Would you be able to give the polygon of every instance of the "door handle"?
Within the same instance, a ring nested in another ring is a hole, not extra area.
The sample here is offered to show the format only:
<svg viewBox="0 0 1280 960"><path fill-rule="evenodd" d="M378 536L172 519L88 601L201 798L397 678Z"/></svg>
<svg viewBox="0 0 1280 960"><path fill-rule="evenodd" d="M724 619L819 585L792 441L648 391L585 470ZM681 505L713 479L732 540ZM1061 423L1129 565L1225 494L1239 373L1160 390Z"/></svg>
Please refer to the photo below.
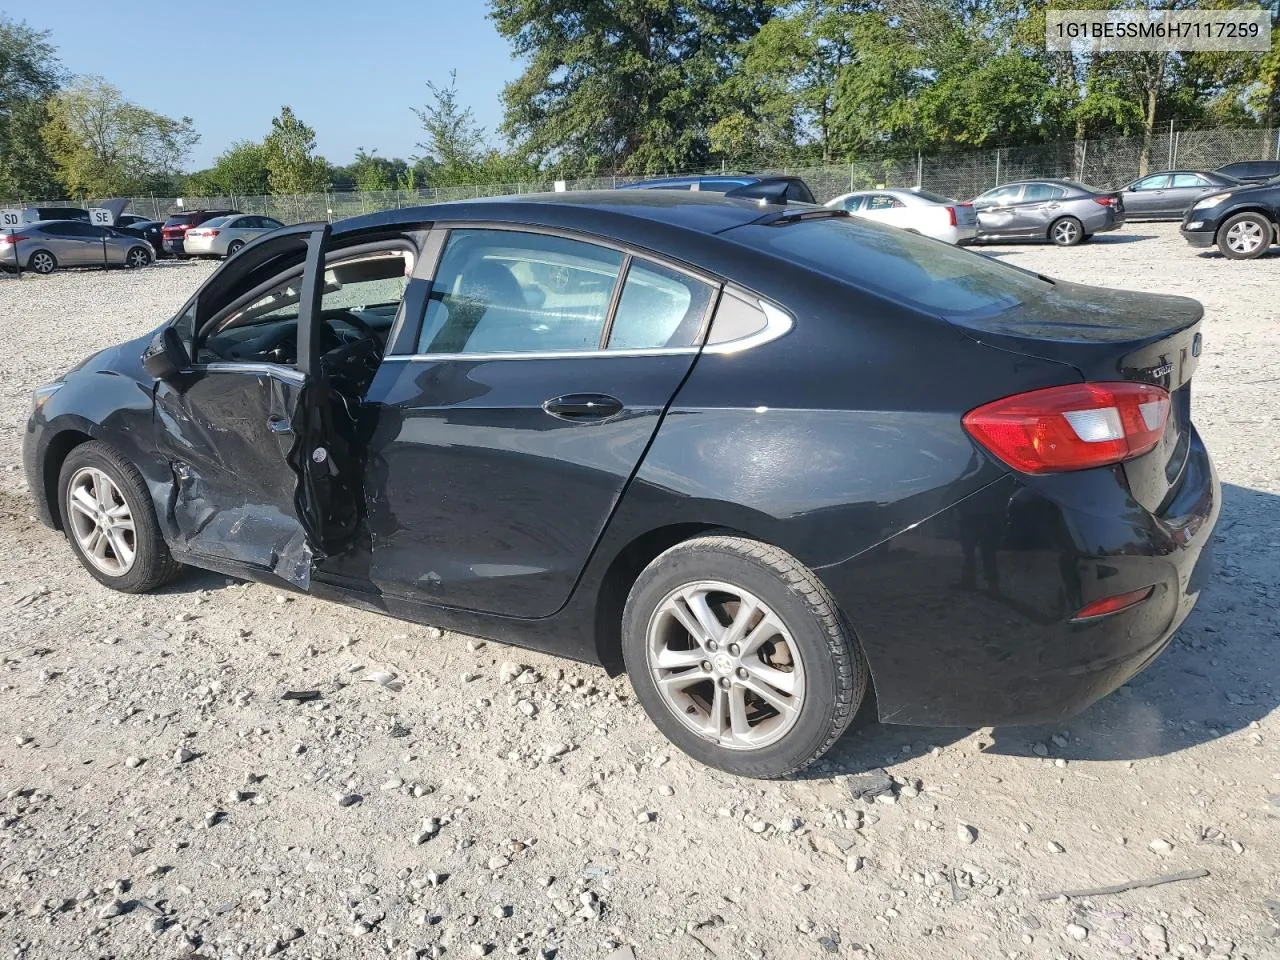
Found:
<svg viewBox="0 0 1280 960"><path fill-rule="evenodd" d="M571 394L545 401L542 406L545 412L560 419L577 422L607 419L623 411L623 403L617 398L601 394Z"/></svg>
<svg viewBox="0 0 1280 960"><path fill-rule="evenodd" d="M287 434L292 433L291 421L281 416L273 415L268 418L267 425L271 432L277 434Z"/></svg>

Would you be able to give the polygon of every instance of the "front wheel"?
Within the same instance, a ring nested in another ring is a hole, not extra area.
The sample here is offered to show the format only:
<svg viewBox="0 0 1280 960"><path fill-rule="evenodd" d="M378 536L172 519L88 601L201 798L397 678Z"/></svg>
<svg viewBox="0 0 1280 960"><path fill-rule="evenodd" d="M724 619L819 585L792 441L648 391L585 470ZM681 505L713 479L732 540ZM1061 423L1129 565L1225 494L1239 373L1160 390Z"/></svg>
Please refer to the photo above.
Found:
<svg viewBox="0 0 1280 960"><path fill-rule="evenodd" d="M1218 231L1217 244L1221 254L1232 259L1251 259L1261 256L1272 244L1273 230L1270 220L1262 214L1247 212L1229 218Z"/></svg>
<svg viewBox="0 0 1280 960"><path fill-rule="evenodd" d="M168 582L182 570L182 565L174 561L161 535L148 489L137 468L110 445L92 440L73 449L64 462L59 473L59 503L63 529L76 556L91 575L106 586L127 593L144 593Z"/></svg>
<svg viewBox="0 0 1280 960"><path fill-rule="evenodd" d="M777 547L733 536L710 536L680 543L655 559L639 576L625 606L622 635L624 661L636 694L651 719L673 743L696 760L738 775L773 779L793 773L820 759L848 728L865 695L869 675L858 645L825 588L809 570Z"/></svg>
<svg viewBox="0 0 1280 960"><path fill-rule="evenodd" d="M124 261L126 268L135 269L147 266L153 261L150 252L142 247L131 247L127 253Z"/></svg>
<svg viewBox="0 0 1280 960"><path fill-rule="evenodd" d="M1063 217L1053 223L1049 231L1049 236L1054 245L1065 246L1073 246L1080 243L1084 235L1083 227L1080 221L1073 217Z"/></svg>

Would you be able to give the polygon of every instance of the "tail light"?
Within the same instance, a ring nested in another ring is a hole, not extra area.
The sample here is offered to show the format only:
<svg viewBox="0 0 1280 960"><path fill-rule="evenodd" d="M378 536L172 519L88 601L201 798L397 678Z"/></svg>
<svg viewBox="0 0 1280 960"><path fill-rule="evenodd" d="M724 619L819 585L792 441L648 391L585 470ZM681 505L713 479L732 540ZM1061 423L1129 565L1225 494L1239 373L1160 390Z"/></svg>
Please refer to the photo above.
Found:
<svg viewBox="0 0 1280 960"><path fill-rule="evenodd" d="M1080 610L1072 619L1077 621L1094 619L1120 612L1145 601L1153 594L1155 588L1150 586L1142 589L1104 598L1090 603Z"/></svg>
<svg viewBox="0 0 1280 960"><path fill-rule="evenodd" d="M1109 206L1118 205L1119 201L1118 197L1107 195L1093 197L1094 202L1104 206Z"/></svg>
<svg viewBox="0 0 1280 960"><path fill-rule="evenodd" d="M26 235L10 234L0 235L0 246L14 245L27 239Z"/></svg>
<svg viewBox="0 0 1280 960"><path fill-rule="evenodd" d="M946 208L949 218L949 225L953 227L958 225L956 209L954 206L947 206Z"/></svg>
<svg viewBox="0 0 1280 960"><path fill-rule="evenodd" d="M970 435L990 453L1017 471L1034 474L1087 469L1122 462L1145 454L1156 447L1163 435L1170 408L1170 396L1163 388L1151 384L1125 381L1074 384L1037 390L1004 398L978 407L964 416L963 423Z"/></svg>

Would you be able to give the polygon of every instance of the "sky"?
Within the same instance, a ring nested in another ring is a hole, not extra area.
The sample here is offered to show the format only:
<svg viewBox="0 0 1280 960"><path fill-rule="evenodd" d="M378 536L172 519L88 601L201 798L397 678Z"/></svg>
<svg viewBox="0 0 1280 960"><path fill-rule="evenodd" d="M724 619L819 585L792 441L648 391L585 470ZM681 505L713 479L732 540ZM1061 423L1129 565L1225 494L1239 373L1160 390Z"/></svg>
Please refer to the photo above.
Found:
<svg viewBox="0 0 1280 960"><path fill-rule="evenodd" d="M281 106L287 104L316 131L318 152L334 163L346 164L360 146L384 156L409 158L421 138L419 122L409 109L428 102L427 80L444 86L455 68L460 102L469 106L493 143L502 114L500 96L503 84L516 78L522 68L485 14L484 0L205 0L201 2L58 0L43 4L0 3L0 12L49 32L65 68L75 74L98 74L119 88L127 99L168 117L190 116L201 138L186 165L191 170L204 168L235 139L262 139Z"/></svg>

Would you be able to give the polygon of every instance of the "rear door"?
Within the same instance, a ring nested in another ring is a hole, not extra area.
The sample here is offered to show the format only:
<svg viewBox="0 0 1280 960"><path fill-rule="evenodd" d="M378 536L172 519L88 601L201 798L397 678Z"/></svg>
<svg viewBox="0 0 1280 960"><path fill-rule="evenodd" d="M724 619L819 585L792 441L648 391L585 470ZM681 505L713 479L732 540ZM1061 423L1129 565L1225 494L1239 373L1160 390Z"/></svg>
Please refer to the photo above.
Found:
<svg viewBox="0 0 1280 960"><path fill-rule="evenodd" d="M1151 216L1165 213L1171 204L1166 196L1170 181L1170 174L1157 174L1140 179L1122 192L1127 213L1137 217Z"/></svg>
<svg viewBox="0 0 1280 960"><path fill-rule="evenodd" d="M1181 217L1197 198L1205 194L1214 186L1203 176L1193 173L1180 173L1172 175L1169 188L1166 192L1166 200L1161 209L1162 214L1172 217Z"/></svg>
<svg viewBox="0 0 1280 960"><path fill-rule="evenodd" d="M676 391L695 361L719 287L710 279L598 241L556 232L459 226L432 236L444 248L431 280L425 310L382 363L368 396L376 418L365 483L372 543L371 580L387 594L433 604L526 617L549 616L564 604Z"/></svg>
<svg viewBox="0 0 1280 960"><path fill-rule="evenodd" d="M188 371L156 385L156 447L171 465L174 487L164 521L179 549L210 559L272 572L304 590L309 584L311 560L323 542L323 523L333 465L319 412L327 402L316 326L329 226L303 225L258 250L233 276L245 278L228 289L207 285L176 323L194 361ZM252 352L241 348L256 340Z"/></svg>

